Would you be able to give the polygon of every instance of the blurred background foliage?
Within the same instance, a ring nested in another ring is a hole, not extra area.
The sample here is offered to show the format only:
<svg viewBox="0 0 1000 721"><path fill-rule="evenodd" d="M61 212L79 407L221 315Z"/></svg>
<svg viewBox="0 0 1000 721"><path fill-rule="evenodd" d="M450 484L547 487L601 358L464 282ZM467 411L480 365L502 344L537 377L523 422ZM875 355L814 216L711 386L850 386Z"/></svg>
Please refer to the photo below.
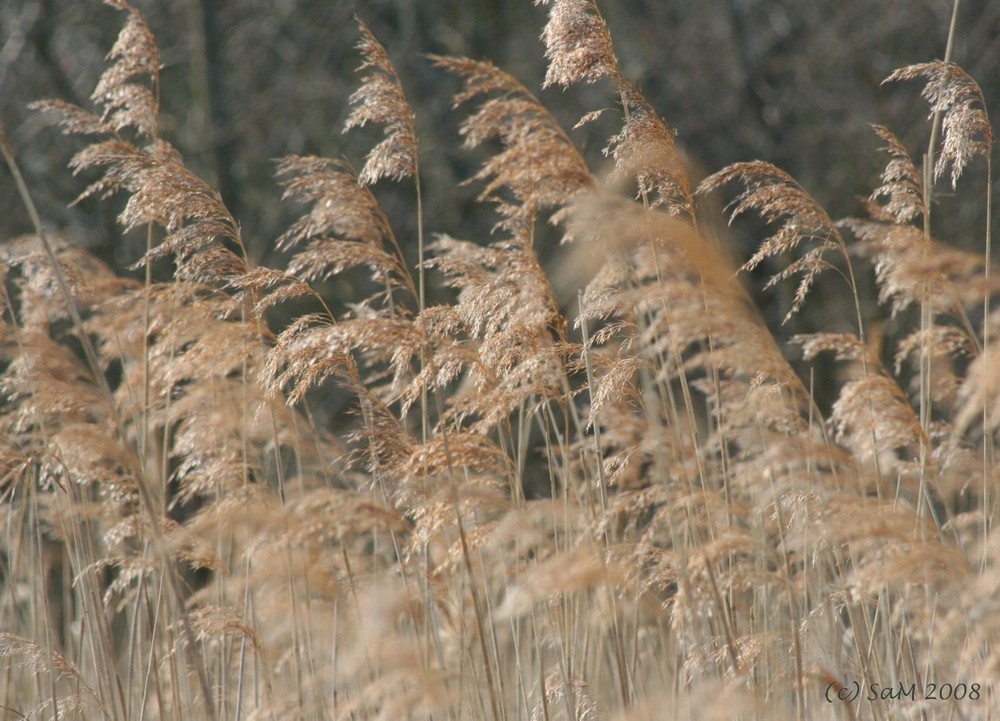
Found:
<svg viewBox="0 0 1000 721"><path fill-rule="evenodd" d="M419 129L426 230L487 243L494 217L475 202L476 187L461 186L481 161L462 150L456 128L464 112L451 110L451 97L460 84L432 66L427 53L461 55L490 60L520 78L570 128L582 114L603 107L618 111L609 86L541 91L545 62L539 37L547 8L516 0L135 0L157 37L163 57L161 134L179 149L189 167L219 189L238 220L255 261L275 266L273 243L300 210L282 201L274 178L275 160L285 155L310 153L346 158L359 167L378 130L341 134L348 97L357 84L356 15L365 21L388 49L414 108ZM862 213L859 198L869 195L887 158L869 124L890 126L920 162L930 130L919 84L879 85L894 68L944 57L952 0L820 0L804 2L769 0L607 0L599 5L610 27L621 63L677 133L695 181L731 162L762 158L790 172L836 218ZM96 0L4 0L0 5L0 114L46 224L68 233L119 270L136 262L146 239L120 236L114 220L121 201L89 200L70 206L86 180L72 177L65 164L87 139L63 137L26 105L36 99L59 98L85 106L124 17ZM989 0L962 1L953 58L982 85L991 118L1000 117L1000 3ZM944 242L980 249L985 225L982 162L964 176L955 199L943 179L934 231ZM376 188L404 244L415 245L414 191L411 183ZM825 317L813 324L809 308L779 334L830 328L829 315L841 302L847 287L828 280L810 306ZM602 147L618 127L617 111L572 133L596 169L603 167ZM2 239L31 230L7 176L0 184ZM743 221L729 234L716 207L715 223L739 263L750 255L761 229ZM795 288L789 285L757 297L774 330ZM559 276L560 250L551 243L539 243L539 252L553 276ZM757 270L764 278L775 269L766 265Z"/></svg>

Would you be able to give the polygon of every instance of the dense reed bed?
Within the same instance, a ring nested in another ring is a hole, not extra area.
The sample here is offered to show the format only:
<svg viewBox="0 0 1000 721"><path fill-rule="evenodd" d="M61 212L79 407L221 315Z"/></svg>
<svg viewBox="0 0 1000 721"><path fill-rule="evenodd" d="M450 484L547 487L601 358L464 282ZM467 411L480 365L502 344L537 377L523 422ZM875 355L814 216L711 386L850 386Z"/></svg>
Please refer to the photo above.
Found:
<svg viewBox="0 0 1000 721"><path fill-rule="evenodd" d="M296 156L278 161L275 177L301 216L275 243L287 262L278 268L256 264L220 194L190 171L158 127L159 55L152 31L136 7L114 0L124 24L87 109L52 99L36 109L88 141L71 165L87 184L80 197L121 197L121 233L146 245L143 259L123 277L65 237L46 231L4 241L0 440L3 574L0 579L0 714L11 719L456 719L525 720L995 718L1000 624L997 530L1000 356L989 228L969 228L982 252L956 250L935 237L935 194L945 190L989 209L992 187L965 187L961 174L972 163L990 167L993 137L978 84L949 59L901 68L886 80L921 84L930 111L926 148L908 148L885 126L873 129L885 146L885 170L856 218L833 220L788 173L763 161L736 163L695 183L671 128L619 67L610 31L592 0L552 0L543 34L550 86L590 84L608 90L607 111L581 113L581 125L618 113L605 167L593 168L558 121L517 78L484 60L433 56L463 118L458 141L482 164L469 180L496 214L491 238L457 239L423 215L418 126L390 56L364 24L359 22L360 77L345 130L371 124L383 133L357 170L345 159ZM788 318L808 308L819 276L837 275L851 312L788 345L765 324L744 278L757 267L779 268L768 283L792 288ZM768 229L750 257L733 260L708 198L723 198L732 217L755 214ZM385 183L400 183L412 194L415 236L399 237L377 197ZM810 363L832 358L835 402L819 403ZM564 243L555 268L540 263L535 242L556 232ZM326 280L348 273L359 297L331 299ZM893 323L870 325L868 278ZM21 177L5 140L11 177Z"/></svg>

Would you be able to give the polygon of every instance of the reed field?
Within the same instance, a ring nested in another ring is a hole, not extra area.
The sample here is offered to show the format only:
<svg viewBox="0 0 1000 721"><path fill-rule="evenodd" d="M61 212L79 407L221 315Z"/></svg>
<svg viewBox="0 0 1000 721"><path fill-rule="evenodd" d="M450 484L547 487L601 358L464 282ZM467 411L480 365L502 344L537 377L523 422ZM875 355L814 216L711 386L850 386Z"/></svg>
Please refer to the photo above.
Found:
<svg viewBox="0 0 1000 721"><path fill-rule="evenodd" d="M538 721L1000 719L1000 468L1000 285L991 261L992 132L981 85L950 58L955 22L944 57L901 67L883 80L884 95L913 91L912 128L872 127L882 169L851 217L833 218L790 173L763 159L695 170L664 109L655 107L623 68L613 27L594 0L535 0L543 10L544 86L598 101L566 121L514 74L486 59L441 55L393 57L360 16L344 35L359 67L345 104L344 143L364 138L365 152L327 157L302 153L274 160L275 204L296 217L276 239L249 239L219 190L188 167L160 122L163 60L140 3L110 0L120 32L83 105L54 97L31 109L74 154L67 171L80 198L115 214L115 243L137 249L132 267L119 269L43 218L31 200L41 182L16 161L25 149L2 135L2 181L35 229L0 243L0 720L209 721L435 720ZM442 148L424 149L420 129L439 120L419 117L396 68L418 61L431 66L469 172L453 192L475 191L493 230L441 225L425 200ZM582 147L580 135L599 127L604 148ZM730 226L754 234L753 248L732 242ZM761 292L783 300L779 314L760 309Z"/></svg>

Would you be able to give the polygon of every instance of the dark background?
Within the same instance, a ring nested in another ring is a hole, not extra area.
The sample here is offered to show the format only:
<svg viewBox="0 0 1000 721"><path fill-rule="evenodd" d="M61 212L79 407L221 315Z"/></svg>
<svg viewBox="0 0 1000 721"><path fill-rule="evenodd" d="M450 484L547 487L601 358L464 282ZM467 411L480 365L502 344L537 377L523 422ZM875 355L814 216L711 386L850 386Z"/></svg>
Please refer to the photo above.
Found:
<svg viewBox="0 0 1000 721"><path fill-rule="evenodd" d="M348 158L359 168L378 131L341 134L349 94L358 84L355 13L371 27L392 56L418 119L426 230L487 243L493 219L488 208L474 203L476 188L458 184L473 173L482 156L461 150L456 126L467 111L449 108L459 81L433 68L425 53L452 54L488 59L519 77L570 128L585 111L616 106L609 86L540 90L546 66L539 37L548 10L524 0L343 0L137 0L156 36L162 53L162 135L178 147L190 168L221 190L257 263L281 264L273 255L274 241L294 219L297 208L281 201L273 161L287 154L311 153ZM920 83L879 85L895 67L942 58L952 9L951 0L822 0L806 2L763 0L608 0L601 4L623 67L675 129L695 180L732 162L761 158L788 170L836 218L861 213L858 198L869 194L886 159L868 125L879 122L892 128L917 158L925 151L929 129L927 104L919 97ZM25 106L33 100L55 97L91 107L88 100L125 15L94 0L5 0L0 5L0 114L46 224L69 234L120 270L137 260L145 238L120 236L114 220L122 202L89 200L69 207L87 179L72 177L65 164L85 140L65 137ZM1000 2L966 0L961 4L953 59L981 83L993 118L1000 99ZM982 247L985 211L982 161L975 162L961 182L955 198L946 179L941 182L934 229L944 241L974 250ZM830 312L840 313L846 330L854 313L843 303L847 287L836 278L819 285L811 306L785 329L777 328L794 287L784 286L757 298L778 335L834 326ZM416 217L412 182L376 188L405 246L414 246ZM0 239L10 239L31 228L7 174L0 182ZM573 134L596 170L606 162L599 151L618 128L616 112ZM761 238L761 228L750 221L724 235L741 263ZM558 276L561 250L542 243L539 251L550 272ZM758 289L773 264L749 280Z"/></svg>

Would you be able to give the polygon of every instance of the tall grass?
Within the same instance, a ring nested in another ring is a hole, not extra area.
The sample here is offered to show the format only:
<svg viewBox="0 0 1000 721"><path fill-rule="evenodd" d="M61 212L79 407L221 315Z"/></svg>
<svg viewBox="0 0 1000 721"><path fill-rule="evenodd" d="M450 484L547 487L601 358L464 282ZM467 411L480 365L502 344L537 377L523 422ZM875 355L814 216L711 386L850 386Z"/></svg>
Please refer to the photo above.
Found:
<svg viewBox="0 0 1000 721"><path fill-rule="evenodd" d="M982 256L956 250L935 239L930 210L941 175L974 204L992 193L957 185L968 163L991 163L992 134L976 81L946 60L902 68L888 80L923 82L933 117L927 153L918 161L888 128L874 128L888 150L886 169L859 217L834 221L789 174L765 162L737 163L693 184L668 126L619 66L608 27L592 0L552 0L544 32L549 85L601 84L620 113L621 129L607 143L610 171L595 172L551 113L517 78L485 61L435 56L433 64L454 78L463 144L483 160L471 181L497 213L490 243L424 235L416 122L387 51L360 25L361 82L345 129L374 122L385 132L359 171L340 158L292 157L278 162L277 181L303 214L275 244L288 256L285 268L253 265L235 217L158 132L159 59L153 34L136 8L115 0L126 21L88 109L53 100L39 105L70 133L90 138L71 166L91 181L80 197L122 195L122 233L144 234L145 255L129 277L120 277L69 239L45 232L5 241L2 339L0 713L11 718L216 719L771 719L995 718L998 620L996 448L1000 385L989 229ZM807 307L818 275L839 274L855 314L782 348L737 276L774 257L786 262L769 284L798 283L789 317ZM741 186L731 216L757 213L774 231L738 270L708 229L701 199L732 184ZM412 181L418 238L399 238L378 201L378 183ZM831 354L840 369L837 400L826 410L788 357ZM323 281L359 269L368 273L363 297L332 302ZM889 334L872 326L861 279L871 276L895 321ZM567 243L562 266L544 268L534 248L551 223ZM331 387L352 400L336 424L317 405L336 403ZM450 303L428 302L431 282L453 289ZM558 291L575 278L570 308Z"/></svg>

